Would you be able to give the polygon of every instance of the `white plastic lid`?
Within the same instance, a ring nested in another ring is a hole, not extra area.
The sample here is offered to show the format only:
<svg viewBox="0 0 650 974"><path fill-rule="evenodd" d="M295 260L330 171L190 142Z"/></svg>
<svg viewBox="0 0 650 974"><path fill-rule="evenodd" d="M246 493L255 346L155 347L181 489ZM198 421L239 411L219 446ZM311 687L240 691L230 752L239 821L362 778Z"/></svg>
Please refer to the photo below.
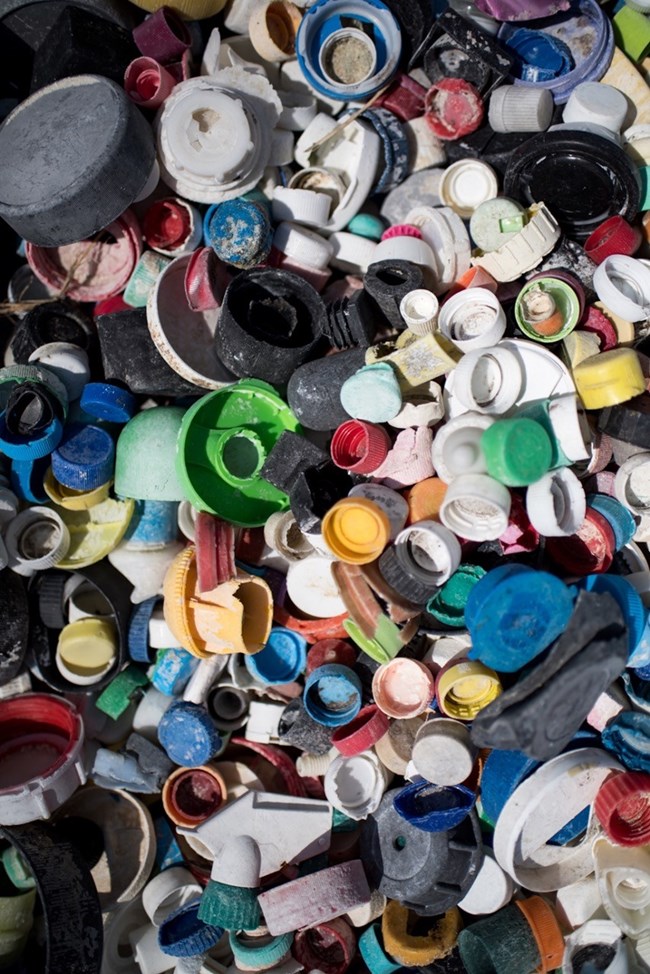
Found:
<svg viewBox="0 0 650 974"><path fill-rule="evenodd" d="M505 333L507 321L505 313L495 294L487 289L478 287L461 290L444 302L439 314L438 325L440 332L465 353L480 348L488 348L498 343Z"/></svg>
<svg viewBox="0 0 650 974"><path fill-rule="evenodd" d="M178 92L178 86L165 104L166 112L161 121L166 130L177 167L198 175L212 177L215 183L223 182L243 168L249 155L253 149L253 135L247 114L241 102L229 93L212 86L201 85L182 92L183 97L178 99L178 105L170 102Z"/></svg>
<svg viewBox="0 0 650 974"><path fill-rule="evenodd" d="M627 101L625 95L615 87L599 82L583 82L575 87L572 91L563 113L563 119L564 123L583 122L594 123L602 126L614 132L619 132L624 122L627 111Z"/></svg>
<svg viewBox="0 0 650 974"><path fill-rule="evenodd" d="M29 356L29 363L37 362L55 374L65 386L69 401L72 402L80 398L84 387L90 381L90 368L87 354L79 345L63 342L52 342L39 347Z"/></svg>
<svg viewBox="0 0 650 974"><path fill-rule="evenodd" d="M607 257L594 271L593 285L599 298L607 308L627 321L634 322L644 320L650 316L650 269L638 259L618 254Z"/></svg>
<svg viewBox="0 0 650 974"><path fill-rule="evenodd" d="M457 476L470 473L487 473L487 467L481 445L481 440L484 430L490 427L494 421L490 416L473 411L469 411L443 424L436 432L432 446L432 461L436 475L446 483L450 483Z"/></svg>
<svg viewBox="0 0 650 974"><path fill-rule="evenodd" d="M631 457L620 466L616 474L614 485L615 494L617 499L634 514L642 515L650 513L650 452L636 454Z"/></svg>
<svg viewBox="0 0 650 974"><path fill-rule="evenodd" d="M569 467L561 467L544 475L540 480L528 487L526 498L526 510L532 526L542 535L548 537L556 537L569 536L575 533L583 522L586 514L586 499L584 489L580 481Z"/></svg>
<svg viewBox="0 0 650 974"><path fill-rule="evenodd" d="M514 885L511 879L501 868L494 858L491 850L486 848L483 862L474 882L465 896L458 905L463 911L472 915L488 915L496 912L508 904L513 894Z"/></svg>
<svg viewBox="0 0 650 974"><path fill-rule="evenodd" d="M331 199L327 194L303 189L293 189L282 186L276 186L273 192L272 214L274 222L289 221L315 227L319 227L328 221L331 204Z"/></svg>
<svg viewBox="0 0 650 974"><path fill-rule="evenodd" d="M419 336L434 332L439 310L439 302L434 293L426 289L417 289L405 295L400 304L400 313L409 330Z"/></svg>
<svg viewBox="0 0 650 974"><path fill-rule="evenodd" d="M497 416L506 412L518 401L524 379L524 372L517 356L512 350L498 346L469 352L464 356L452 374L454 395L470 410Z"/></svg>
<svg viewBox="0 0 650 974"><path fill-rule="evenodd" d="M423 267L428 267L435 272L436 266L435 257L428 243L424 240L417 237L404 235L387 238L376 245L370 264L386 260L406 260Z"/></svg>
<svg viewBox="0 0 650 974"><path fill-rule="evenodd" d="M503 133L526 132L540 132L546 130L551 123L554 106L553 98L550 90L537 86L526 87L501 85L491 93L488 116L490 127L496 132Z"/></svg>
<svg viewBox="0 0 650 974"><path fill-rule="evenodd" d="M451 785L460 784L468 778L472 771L477 750L471 742L468 729L461 722L445 718L435 718L424 723L418 732L411 755L411 760L418 775L433 783L440 785Z"/></svg>
<svg viewBox="0 0 650 974"><path fill-rule="evenodd" d="M332 572L332 559L315 554L290 565L286 576L287 592L292 603L302 612L318 618L329 618L337 616L345 612L346 608L340 594Z"/></svg>
<svg viewBox="0 0 650 974"><path fill-rule="evenodd" d="M400 532L394 542L398 563L408 562L408 573L425 583L431 583L438 587L444 584L459 566L461 558L461 549L456 536L444 526L431 520L423 520L409 525ZM408 553L405 559L402 553L403 547Z"/></svg>
<svg viewBox="0 0 650 974"><path fill-rule="evenodd" d="M410 173L415 173L445 164L446 156L443 142L436 136L427 121L426 117L423 115L402 123L409 143Z"/></svg>
<svg viewBox="0 0 650 974"><path fill-rule="evenodd" d="M498 182L494 170L488 165L478 160L468 159L455 162L445 170L440 185L440 197L444 204L451 207L462 219L469 219L478 206L488 200L496 197L498 193Z"/></svg>
<svg viewBox="0 0 650 974"><path fill-rule="evenodd" d="M504 533L508 525L511 503L511 497L507 488L489 476L480 474L465 474L456 478L449 486L442 503L439 515L441 522L458 536L468 540L479 541L496 540Z"/></svg>
<svg viewBox="0 0 650 974"><path fill-rule="evenodd" d="M363 820L379 806L386 784L385 772L377 756L370 750L350 757L338 756L330 765L325 774L323 782L326 797L330 804L354 820Z"/></svg>

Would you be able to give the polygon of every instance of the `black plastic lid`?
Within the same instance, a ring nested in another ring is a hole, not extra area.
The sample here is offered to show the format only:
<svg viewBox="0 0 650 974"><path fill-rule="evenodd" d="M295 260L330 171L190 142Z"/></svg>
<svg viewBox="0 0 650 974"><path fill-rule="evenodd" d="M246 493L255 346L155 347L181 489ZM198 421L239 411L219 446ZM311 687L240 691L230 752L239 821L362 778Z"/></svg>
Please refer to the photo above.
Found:
<svg viewBox="0 0 650 974"><path fill-rule="evenodd" d="M93 322L80 306L65 302L55 302L38 306L29 311L18 325L11 343L11 350L16 363L27 364L32 353L42 346L54 342L62 342L75 344L88 352L96 341L96 332Z"/></svg>
<svg viewBox="0 0 650 974"><path fill-rule="evenodd" d="M609 138L578 130L559 130L535 135L513 153L505 173L504 194L528 206L536 202L544 202L566 233L574 239L583 241L608 217L618 214L631 221L637 215L640 198L640 183L636 167L621 147Z"/></svg>

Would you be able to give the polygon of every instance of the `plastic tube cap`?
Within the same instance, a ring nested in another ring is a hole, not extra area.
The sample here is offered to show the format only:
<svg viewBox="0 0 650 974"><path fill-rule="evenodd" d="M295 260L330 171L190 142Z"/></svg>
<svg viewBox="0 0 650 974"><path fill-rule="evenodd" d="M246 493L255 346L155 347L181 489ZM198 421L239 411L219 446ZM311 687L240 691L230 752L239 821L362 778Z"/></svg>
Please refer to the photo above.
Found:
<svg viewBox="0 0 650 974"><path fill-rule="evenodd" d="M564 123L591 123L600 125L613 132L620 132L628 110L628 103L624 94L616 88L599 82L583 82L574 88L564 109L563 116Z"/></svg>
<svg viewBox="0 0 650 974"><path fill-rule="evenodd" d="M476 541L494 540L500 537L507 528L511 504L510 494L506 487L490 476L479 474L461 474L449 486L441 506L439 516L443 524L460 537Z"/></svg>
<svg viewBox="0 0 650 974"><path fill-rule="evenodd" d="M489 105L489 125L496 133L539 132L546 130L551 123L554 105L553 98L550 90L536 86L528 87L501 85L492 92Z"/></svg>
<svg viewBox="0 0 650 974"><path fill-rule="evenodd" d="M459 292L444 302L439 314L438 325L440 332L465 353L479 348L488 348L497 344L504 335L506 328L506 316L501 304L493 293L485 288L473 287Z"/></svg>

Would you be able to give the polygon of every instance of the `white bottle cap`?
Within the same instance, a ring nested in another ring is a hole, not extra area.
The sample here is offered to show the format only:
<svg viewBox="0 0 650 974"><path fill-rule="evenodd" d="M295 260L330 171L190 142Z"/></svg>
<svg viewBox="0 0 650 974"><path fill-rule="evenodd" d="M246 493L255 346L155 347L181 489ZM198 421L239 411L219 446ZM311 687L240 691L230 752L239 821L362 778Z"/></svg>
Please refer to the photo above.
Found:
<svg viewBox="0 0 650 974"><path fill-rule="evenodd" d="M609 85L598 82L583 82L575 87L572 91L563 112L563 119L564 123L585 122L600 125L613 132L619 133L623 124L628 108L626 97L621 91Z"/></svg>
<svg viewBox="0 0 650 974"><path fill-rule="evenodd" d="M296 608L308 615L320 618L331 618L345 613L346 609L333 576L331 559L320 555L313 555L291 564L287 573L286 584L289 597Z"/></svg>
<svg viewBox="0 0 650 974"><path fill-rule="evenodd" d="M630 322L642 321L650 317L650 268L639 260L628 256L618 254L607 257L595 270L593 280L593 286L599 298L611 311Z"/></svg>
<svg viewBox="0 0 650 974"><path fill-rule="evenodd" d="M593 844L592 855L601 898L608 915L628 937L635 938L647 932L650 925L650 850L649 846L625 847L611 843L606 837L600 835Z"/></svg>
<svg viewBox="0 0 650 974"><path fill-rule="evenodd" d="M366 751L350 757L338 756L330 765L325 774L323 784L326 797L330 804L350 818L357 821L364 819L375 811L379 805L387 784L388 773L373 751Z"/></svg>
<svg viewBox="0 0 650 974"><path fill-rule="evenodd" d="M291 165L293 161L295 142L294 135L290 130L275 128L271 135L271 147L267 163L267 167L282 167Z"/></svg>
<svg viewBox="0 0 650 974"><path fill-rule="evenodd" d="M302 18L300 9L289 0L268 0L255 4L248 23L248 33L250 40L258 54L267 62L280 62L292 59L295 55L295 37Z"/></svg>
<svg viewBox="0 0 650 974"><path fill-rule="evenodd" d="M504 335L506 328L506 315L499 301L493 292L481 287L463 289L443 303L439 314L438 325L440 332L465 353L477 349L488 348L497 344Z"/></svg>
<svg viewBox="0 0 650 974"><path fill-rule="evenodd" d="M610 963L604 968L600 965L600 970L605 974L631 974L626 947L619 927L610 920L590 920L566 938L562 969L562 974L572 974L575 970L574 961L580 953L584 958L585 949L592 945L603 945L613 948L613 957Z"/></svg>
<svg viewBox="0 0 650 974"><path fill-rule="evenodd" d="M329 240L333 250L330 262L332 266L347 273L360 274L365 274L370 264L385 257L377 258L377 250L379 246L375 241L349 232L339 231L331 234ZM412 238L400 238L412 240Z"/></svg>
<svg viewBox="0 0 650 974"><path fill-rule="evenodd" d="M465 896L458 905L463 911L472 915L485 915L495 913L510 902L514 889L514 885L510 877L503 871L494 858L491 850L486 848L483 862L474 882Z"/></svg>
<svg viewBox="0 0 650 974"><path fill-rule="evenodd" d="M532 526L542 535L548 537L556 537L569 536L575 533L583 522L586 514L586 498L582 484L570 468L562 467L548 473L528 488L526 495L526 510Z"/></svg>
<svg viewBox="0 0 650 974"><path fill-rule="evenodd" d="M302 189L293 189L282 186L276 186L273 192L272 214L274 222L287 221L314 227L324 226L329 218L331 203L330 197L325 193Z"/></svg>
<svg viewBox="0 0 650 974"><path fill-rule="evenodd" d="M636 454L631 457L620 466L616 474L614 485L615 495L618 500L635 515L645 515L650 513L650 452Z"/></svg>
<svg viewBox="0 0 650 974"><path fill-rule="evenodd" d="M328 265L333 253L333 247L329 240L309 229L292 223L282 222L276 228L273 240L273 246L288 257L308 267L324 270Z"/></svg>
<svg viewBox="0 0 650 974"><path fill-rule="evenodd" d="M418 732L412 751L411 760L418 775L437 785L453 785L460 784L468 778L472 771L477 751L470 738L468 729L458 721L446 718L435 718L424 723Z"/></svg>
<svg viewBox="0 0 650 974"><path fill-rule="evenodd" d="M595 876L591 875L582 880L563 887L557 891L556 904L556 911L561 924L574 929L585 923L597 914L605 916Z"/></svg>
<svg viewBox="0 0 650 974"><path fill-rule="evenodd" d="M434 332L436 328L436 324L439 310L439 303L437 297L431 291L424 289L417 289L405 295L400 304L400 313L409 331L419 336Z"/></svg>
<svg viewBox="0 0 650 974"><path fill-rule="evenodd" d="M445 170L440 185L440 196L443 203L452 208L462 219L469 219L478 206L488 200L496 197L498 193L498 183L496 174L490 166L478 160L468 159L455 162Z"/></svg>
<svg viewBox="0 0 650 974"><path fill-rule="evenodd" d="M490 126L495 132L502 133L527 132L541 132L548 128L552 119L554 104L550 90L536 86L527 87L503 85L493 91L490 98L488 119Z"/></svg>
<svg viewBox="0 0 650 974"><path fill-rule="evenodd" d="M387 260L405 260L436 272L436 260L431 248L425 240L412 236L402 235L388 238L381 241L376 246L370 263L376 263Z"/></svg>
<svg viewBox="0 0 650 974"><path fill-rule="evenodd" d="M201 887L187 869L176 866L165 870L149 881L142 891L142 904L153 925L158 928L168 915L194 899L198 898L202 892Z"/></svg>
<svg viewBox="0 0 650 974"><path fill-rule="evenodd" d="M496 540L504 533L508 525L511 503L511 497L507 488L489 476L480 474L463 474L455 479L449 486L443 500L439 514L442 523L461 538L476 541Z"/></svg>
<svg viewBox="0 0 650 974"><path fill-rule="evenodd" d="M28 577L36 573L53 567L65 557L70 546L70 535L67 526L57 512L45 507L35 506L22 511L9 524L4 535L9 567L17 574Z"/></svg>
<svg viewBox="0 0 650 974"><path fill-rule="evenodd" d="M52 342L39 347L29 356L29 363L36 362L55 374L65 386L69 401L73 402L81 397L84 386L90 381L90 369L87 353L77 345L64 342Z"/></svg>
<svg viewBox="0 0 650 974"><path fill-rule="evenodd" d="M461 549L457 537L444 526L431 520L424 520L413 523L400 532L394 542L397 562L408 574L424 584L430 584L434 587L442 586L457 569L461 559Z"/></svg>
<svg viewBox="0 0 650 974"><path fill-rule="evenodd" d="M443 424L435 434L432 447L432 461L436 475L446 483L450 483L458 476L465 474L487 474L487 467L481 445L481 439L484 431L492 425L494 421L489 415L469 411Z"/></svg>
<svg viewBox="0 0 650 974"><path fill-rule="evenodd" d="M453 393L467 409L491 415L498 415L507 412L518 400L524 381L525 373L515 352L501 345L486 349L478 349L465 355L452 373L453 379Z"/></svg>
<svg viewBox="0 0 650 974"><path fill-rule="evenodd" d="M428 243L434 256L434 270L436 278L434 290L436 294L444 294L459 277L469 268L471 249L468 233L461 218L449 207L417 206L407 213L404 222L420 229L424 241Z"/></svg>

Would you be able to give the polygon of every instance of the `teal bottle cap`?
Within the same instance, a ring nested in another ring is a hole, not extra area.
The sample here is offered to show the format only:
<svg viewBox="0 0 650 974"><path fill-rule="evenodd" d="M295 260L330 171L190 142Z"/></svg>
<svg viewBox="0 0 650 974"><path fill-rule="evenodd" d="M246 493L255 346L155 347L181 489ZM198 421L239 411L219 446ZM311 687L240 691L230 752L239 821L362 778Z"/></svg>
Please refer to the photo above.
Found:
<svg viewBox="0 0 650 974"><path fill-rule="evenodd" d="M115 479L115 491L117 495L138 500L181 501L185 496L176 472L175 459L177 437L185 411L180 407L155 407L140 412L125 425L119 437L116 450Z"/></svg>

